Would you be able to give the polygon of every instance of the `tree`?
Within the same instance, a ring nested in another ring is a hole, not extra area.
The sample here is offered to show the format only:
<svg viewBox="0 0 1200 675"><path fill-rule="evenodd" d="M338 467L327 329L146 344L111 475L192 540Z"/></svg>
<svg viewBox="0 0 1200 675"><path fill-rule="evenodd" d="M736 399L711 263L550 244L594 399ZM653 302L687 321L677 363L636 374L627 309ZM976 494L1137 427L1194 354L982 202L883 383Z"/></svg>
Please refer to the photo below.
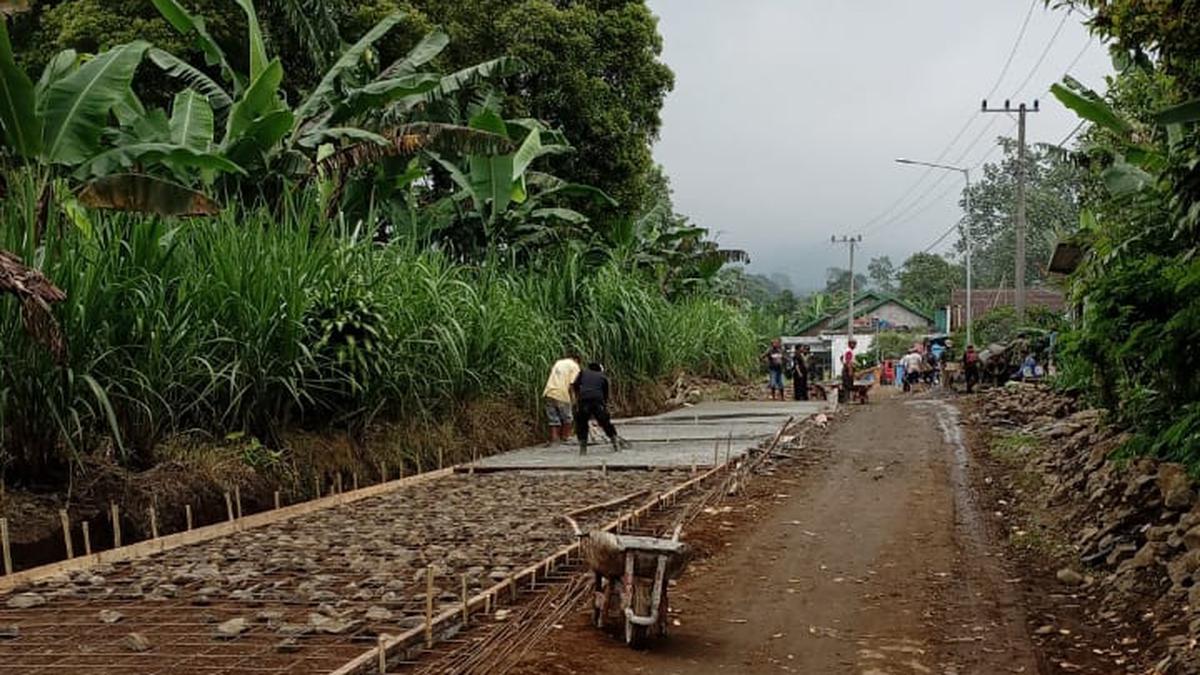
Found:
<svg viewBox="0 0 1200 675"><path fill-rule="evenodd" d="M898 274L900 297L928 312L948 304L952 290L962 284L965 277L964 269L940 256L928 253L916 253L909 257L903 264Z"/></svg>
<svg viewBox="0 0 1200 675"><path fill-rule="evenodd" d="M1026 283L1045 282L1047 264L1056 242L1073 230L1078 222L1080 193L1084 188L1084 174L1076 164L1053 147L1033 146L1026 153ZM1017 143L1012 139L1002 137L999 141L1005 156L999 163L989 163L984 166L982 179L974 182L970 189L970 229L973 240L973 283L979 287L1012 286L1015 267L1015 210L1017 163ZM959 254L965 253L965 240L960 239L955 247ZM966 208L965 196L960 203Z"/></svg>
<svg viewBox="0 0 1200 675"><path fill-rule="evenodd" d="M826 285L823 292L828 295L848 295L850 287L850 274L848 269L836 267L829 267L826 272ZM854 285L856 295L868 288L868 276L857 272L854 276Z"/></svg>
<svg viewBox="0 0 1200 675"><path fill-rule="evenodd" d="M895 292L895 284L896 272L893 264L889 256L882 256L880 257L872 258L868 266L868 275L872 286L875 290L886 293L891 293Z"/></svg>
<svg viewBox="0 0 1200 675"><path fill-rule="evenodd" d="M527 64L526 73L505 83L501 108L514 118L536 118L572 138L578 152L555 158L547 169L569 182L593 185L612 196L619 205L598 211L605 225L640 212L654 165L649 147L660 131L660 109L675 80L671 70L659 60L662 44L655 18L643 0L579 0L567 3L542 0L377 0L280 0L263 4L259 19L264 39L287 75L280 88L288 101L296 101L314 89L333 62L339 42L332 34L335 25L343 42L357 41L386 16L399 15L393 39L379 43L379 60L387 64L403 56L408 46L438 25L450 36L450 47L432 64L444 72L460 71L484 60L509 55ZM92 52L142 38L192 64L205 64L204 53L189 39L174 33L149 0L41 0L20 20L18 52L29 69L40 70L61 48ZM247 16L230 0L189 0L186 10L205 19L207 31L239 73L250 69L241 41L247 30ZM163 106L169 100L158 73L148 72L139 77L146 100ZM218 75L206 66L201 68L210 76Z"/></svg>

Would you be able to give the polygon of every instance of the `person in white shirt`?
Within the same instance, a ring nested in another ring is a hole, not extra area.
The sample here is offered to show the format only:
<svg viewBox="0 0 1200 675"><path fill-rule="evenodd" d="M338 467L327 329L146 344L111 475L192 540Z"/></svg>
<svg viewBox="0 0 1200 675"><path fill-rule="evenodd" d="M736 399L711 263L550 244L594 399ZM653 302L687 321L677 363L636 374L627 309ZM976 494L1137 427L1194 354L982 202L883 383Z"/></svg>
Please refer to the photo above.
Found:
<svg viewBox="0 0 1200 675"><path fill-rule="evenodd" d="M911 392L912 384L919 381L924 363L924 359L915 347L910 349L909 353L902 357L900 362L904 370L904 375L903 392Z"/></svg>
<svg viewBox="0 0 1200 675"><path fill-rule="evenodd" d="M546 413L550 429L550 437L547 446L559 441L566 443L570 440L573 421L573 400L572 385L581 372L579 355L569 354L554 363L543 392Z"/></svg>

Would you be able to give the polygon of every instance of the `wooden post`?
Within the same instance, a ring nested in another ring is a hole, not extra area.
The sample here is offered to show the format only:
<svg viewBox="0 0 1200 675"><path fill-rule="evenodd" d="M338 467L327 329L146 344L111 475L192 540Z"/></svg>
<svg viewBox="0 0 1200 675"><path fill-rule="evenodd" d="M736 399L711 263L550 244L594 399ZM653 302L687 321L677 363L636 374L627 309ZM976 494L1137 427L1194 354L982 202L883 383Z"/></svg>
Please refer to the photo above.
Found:
<svg viewBox="0 0 1200 675"><path fill-rule="evenodd" d="M114 548L120 548L122 545L122 541L120 521L120 515L119 506L114 502L110 504L113 533Z"/></svg>
<svg viewBox="0 0 1200 675"><path fill-rule="evenodd" d="M467 627L469 623L469 606L468 585L467 576L463 574L461 580L462 616L463 626Z"/></svg>
<svg viewBox="0 0 1200 675"><path fill-rule="evenodd" d="M423 473L423 470L421 458L421 454L417 453L415 457L416 469L417 474ZM403 472L402 470L401 475L403 479Z"/></svg>
<svg viewBox="0 0 1200 675"><path fill-rule="evenodd" d="M314 499L321 497L321 478L318 474L318 476L314 476Z"/></svg>
<svg viewBox="0 0 1200 675"><path fill-rule="evenodd" d="M725 460L728 464L731 455L732 441L732 431L730 431L728 436L728 440L726 449Z"/></svg>
<svg viewBox="0 0 1200 675"><path fill-rule="evenodd" d="M240 486L235 485L234 491L236 508L236 516L239 520L243 517L243 513L242 502L240 496Z"/></svg>
<svg viewBox="0 0 1200 675"><path fill-rule="evenodd" d="M343 478L340 469L335 475L335 494L343 494Z"/></svg>
<svg viewBox="0 0 1200 675"><path fill-rule="evenodd" d="M379 635L377 639L378 668L380 675L386 675L387 660L386 653L386 644L384 635Z"/></svg>
<svg viewBox="0 0 1200 675"><path fill-rule="evenodd" d="M487 615L491 614L493 598L493 593L489 593L485 595L484 614Z"/></svg>
<svg viewBox="0 0 1200 675"><path fill-rule="evenodd" d="M353 491L359 491L359 480L357 471L352 472L352 487Z"/></svg>
<svg viewBox="0 0 1200 675"><path fill-rule="evenodd" d="M224 497L227 508L227 520L231 522L235 520L235 516L233 504L231 495L228 491L224 492Z"/></svg>
<svg viewBox="0 0 1200 675"><path fill-rule="evenodd" d="M194 525L193 520L193 516L192 507L190 504L185 504L186 528L190 532L192 530Z"/></svg>
<svg viewBox="0 0 1200 675"><path fill-rule="evenodd" d="M399 472L399 479L405 479L405 463L403 459L401 459L398 470Z"/></svg>
<svg viewBox="0 0 1200 675"><path fill-rule="evenodd" d="M719 451L720 443L719 439L715 442L714 451L713 467L718 466L719 460Z"/></svg>
<svg viewBox="0 0 1200 675"><path fill-rule="evenodd" d="M273 494L274 505L274 509L277 510L281 508L281 498L280 491L275 490Z"/></svg>
<svg viewBox="0 0 1200 675"><path fill-rule="evenodd" d="M11 575L13 571L10 546L8 519L0 517L0 549L2 549L3 565L5 575Z"/></svg>
<svg viewBox="0 0 1200 675"><path fill-rule="evenodd" d="M440 470L444 468L444 452L443 447L439 446L437 451L438 457L438 469Z"/></svg>
<svg viewBox="0 0 1200 675"><path fill-rule="evenodd" d="M381 483L388 483L387 476L387 467L386 462L380 460L379 464L381 479Z"/></svg>
<svg viewBox="0 0 1200 675"><path fill-rule="evenodd" d="M606 481L607 477L607 462L606 460L602 460L602 466L601 468L602 476Z"/></svg>
<svg viewBox="0 0 1200 675"><path fill-rule="evenodd" d="M515 575L511 576L510 575L509 584L511 600L515 602L518 597L518 592L516 580Z"/></svg>
<svg viewBox="0 0 1200 675"><path fill-rule="evenodd" d="M434 643L433 636L433 602L434 574L432 565L427 567L426 602L426 620L425 624L426 632L426 644L427 648L432 648Z"/></svg>
<svg viewBox="0 0 1200 675"><path fill-rule="evenodd" d="M85 551L85 555L90 556L92 553L92 549L90 537L90 529L89 522L85 520L81 524Z"/></svg>
<svg viewBox="0 0 1200 675"><path fill-rule="evenodd" d="M74 554L73 543L71 538L69 517L68 512L64 509L60 509L59 514L64 540L67 560L74 559Z"/></svg>
<svg viewBox="0 0 1200 675"><path fill-rule="evenodd" d="M152 538L155 539L159 538L159 534L156 507L152 506L148 509Z"/></svg>

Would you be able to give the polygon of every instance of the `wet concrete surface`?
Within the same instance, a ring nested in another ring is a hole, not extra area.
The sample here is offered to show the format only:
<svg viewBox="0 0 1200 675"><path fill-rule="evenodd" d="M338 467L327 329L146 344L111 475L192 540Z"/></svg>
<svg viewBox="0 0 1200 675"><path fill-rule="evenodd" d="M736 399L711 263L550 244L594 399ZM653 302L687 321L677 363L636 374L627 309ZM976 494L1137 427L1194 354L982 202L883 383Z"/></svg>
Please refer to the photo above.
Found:
<svg viewBox="0 0 1200 675"><path fill-rule="evenodd" d="M707 402L679 409L663 415L613 421L620 436L630 442L628 448L617 453L600 432L594 428L588 453L580 456L577 442L527 448L479 460L474 465L483 470L518 468L543 469L568 469L640 467L666 467L711 466L715 456L719 462L740 456L763 440L775 434L790 417L799 420L828 409L828 404L816 401L796 402Z"/></svg>

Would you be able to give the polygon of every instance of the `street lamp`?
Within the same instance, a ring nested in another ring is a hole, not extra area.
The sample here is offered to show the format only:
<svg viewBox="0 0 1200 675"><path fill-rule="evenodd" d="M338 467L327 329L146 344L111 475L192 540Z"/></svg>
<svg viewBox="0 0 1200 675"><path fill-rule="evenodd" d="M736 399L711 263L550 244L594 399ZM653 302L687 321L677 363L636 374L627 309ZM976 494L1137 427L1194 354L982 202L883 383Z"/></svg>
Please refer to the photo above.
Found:
<svg viewBox="0 0 1200 675"><path fill-rule="evenodd" d="M973 344L972 329L972 251L973 247L971 225L971 201L969 168L900 158L895 160L898 163L958 172L963 175L966 186L966 212L964 237L966 242L966 338L967 344Z"/></svg>

